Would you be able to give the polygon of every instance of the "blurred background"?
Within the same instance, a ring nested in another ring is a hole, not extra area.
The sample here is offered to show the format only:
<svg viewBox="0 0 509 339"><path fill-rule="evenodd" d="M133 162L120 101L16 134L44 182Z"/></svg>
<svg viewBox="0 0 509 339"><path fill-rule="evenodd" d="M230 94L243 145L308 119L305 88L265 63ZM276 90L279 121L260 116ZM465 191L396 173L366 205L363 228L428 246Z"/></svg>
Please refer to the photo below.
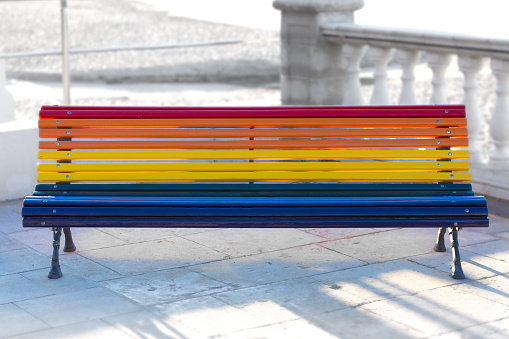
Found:
<svg viewBox="0 0 509 339"><path fill-rule="evenodd" d="M474 186L478 192L509 201L509 45L505 18L509 4L506 0L414 0L185 0L0 0L0 142L16 146L0 147L0 158L6 159L0 167L0 201L29 194L34 182L37 139L36 123L39 106L46 104L62 104L67 101L62 78L62 8L65 8L68 40L69 102L74 105L202 105L362 104L466 104L469 123L471 162Z"/></svg>

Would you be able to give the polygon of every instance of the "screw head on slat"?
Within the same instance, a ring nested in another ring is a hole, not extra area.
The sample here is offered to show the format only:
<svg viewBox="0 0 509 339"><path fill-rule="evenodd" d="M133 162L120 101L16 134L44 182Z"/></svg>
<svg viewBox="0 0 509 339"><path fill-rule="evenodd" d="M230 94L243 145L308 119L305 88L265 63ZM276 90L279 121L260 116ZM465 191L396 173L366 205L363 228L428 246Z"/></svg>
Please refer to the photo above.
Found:
<svg viewBox="0 0 509 339"><path fill-rule="evenodd" d="M56 145L59 146L60 145L59 142L56 142Z"/></svg>
<svg viewBox="0 0 509 339"><path fill-rule="evenodd" d="M469 209L465 209L465 212L468 213L469 213Z"/></svg>
<svg viewBox="0 0 509 339"><path fill-rule="evenodd" d="M60 164L57 164L57 167L60 167Z"/></svg>
<svg viewBox="0 0 509 339"><path fill-rule="evenodd" d="M66 131L66 134L70 134L70 131Z"/></svg>
<svg viewBox="0 0 509 339"><path fill-rule="evenodd" d="M69 178L69 175L66 175L66 178Z"/></svg>
<svg viewBox="0 0 509 339"><path fill-rule="evenodd" d="M59 120L57 120L56 122L58 125L59 121Z"/></svg>
<svg viewBox="0 0 509 339"><path fill-rule="evenodd" d="M440 163L435 164L438 166L436 167L440 167L441 166Z"/></svg>
<svg viewBox="0 0 509 339"><path fill-rule="evenodd" d="M72 114L71 111L68 111L67 114ZM446 112L447 114L447 111Z"/></svg>
<svg viewBox="0 0 509 339"><path fill-rule="evenodd" d="M452 155L452 152L448 152L448 155Z"/></svg>
<svg viewBox="0 0 509 339"><path fill-rule="evenodd" d="M65 154L68 156L70 156L70 153Z"/></svg>
<svg viewBox="0 0 509 339"><path fill-rule="evenodd" d="M450 133L450 130L447 130L447 133Z"/></svg>
<svg viewBox="0 0 509 339"><path fill-rule="evenodd" d="M55 208L52 212L55 213L57 212Z"/></svg>
<svg viewBox="0 0 509 339"><path fill-rule="evenodd" d="M45 222L41 222L41 225L44 226L47 224Z"/></svg>
<svg viewBox="0 0 509 339"><path fill-rule="evenodd" d="M442 143L438 140L437 143L438 144Z"/></svg>
<svg viewBox="0 0 509 339"><path fill-rule="evenodd" d="M440 120L436 120L436 123L440 123Z"/></svg>
<svg viewBox="0 0 509 339"><path fill-rule="evenodd" d="M450 177L454 177L454 174L451 174Z"/></svg>
<svg viewBox="0 0 509 339"><path fill-rule="evenodd" d="M458 226L458 222L454 222L454 226Z"/></svg>
<svg viewBox="0 0 509 339"><path fill-rule="evenodd" d="M445 113L448 113L448 110L445 110Z"/></svg>

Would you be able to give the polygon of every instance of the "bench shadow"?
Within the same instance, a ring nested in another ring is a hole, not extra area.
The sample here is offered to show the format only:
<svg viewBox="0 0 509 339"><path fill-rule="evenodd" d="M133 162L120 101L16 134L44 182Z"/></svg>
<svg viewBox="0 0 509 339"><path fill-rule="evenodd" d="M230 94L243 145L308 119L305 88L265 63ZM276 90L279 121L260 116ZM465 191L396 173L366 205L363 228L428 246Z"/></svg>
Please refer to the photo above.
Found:
<svg viewBox="0 0 509 339"><path fill-rule="evenodd" d="M153 319L145 319L145 323L140 324L137 335L142 337L143 329L149 326L153 331L160 327L161 317L175 318L179 320L182 309L190 320L190 328L200 321L200 314L206 310L206 316L215 319L218 326L222 326L230 320L231 313L241 312L242 316L252 315L259 318L259 313L250 314L251 309L268 302L275 304L284 313L283 318L261 323L251 328L242 328L242 325L231 333L245 334L276 330L286 323L298 325L303 321L311 326L317 331L324 331L332 335L343 337L353 337L365 332L363 336L367 337L371 335L383 333L389 337L406 337L421 334L418 330L419 326L412 327L381 315L379 310L372 311L368 306L378 303L386 303L391 306L391 310L413 314L416 318L429 322L447 331L461 330L468 334L470 329L465 329L465 322L475 324L479 322L474 315L467 312L458 312L458 308L450 308L446 297L442 303L427 295L398 285L384 276L401 274L390 265L386 270L381 270L367 279L361 275L358 280L341 280L342 272L360 270L363 266L355 267L322 273L297 275L286 280L262 282L254 280L251 286L224 281L213 274L194 269L204 263L196 263L188 265L127 276L102 282L104 286L148 306L155 314ZM349 285L374 297L370 300L349 303L326 291L342 290L344 285ZM420 273L423 279L436 279L436 275L445 280L442 288L463 283L470 284L475 281L459 282L450 278L447 273L428 267L429 274ZM268 263L262 259L249 262L239 262L241 272L264 272ZM319 295L322 303L330 306L322 311L310 312L305 308L306 298ZM296 294L296 299L289 301L289 295L274 293L282 284L289 289L300 289L300 294ZM173 290L176 294L166 296L166 301L151 297L151 292L160 296L163 289ZM281 266L298 264L290 260L279 262L275 256L270 264L276 269ZM324 283L320 276L337 273L338 278L332 283ZM235 302L235 298L229 299L228 294L248 295L254 291L251 298L240 298L242 302ZM467 259L467 262L476 265L496 275L508 276ZM195 290L178 290L178 285L203 286ZM308 284L308 290L302 290L302 279L310 279L316 283ZM204 261L211 264L231 259L226 258ZM326 262L314 262L318 266L327 266ZM136 288L129 290L126 286L135 284ZM498 291L500 295L509 299L506 293ZM112 266L123 266L120 260ZM490 291L494 289L484 285L483 289ZM185 337L184 333L176 333L177 337ZM360 324L360 329L351 330ZM164 331L174 330L171 326ZM146 301L152 298L158 302ZM145 293L145 297L140 297L140 293ZM490 324L485 324L485 328L490 328ZM211 284L203 282L210 279ZM438 306L441 312L435 312ZM435 239L429 239L431 244Z"/></svg>

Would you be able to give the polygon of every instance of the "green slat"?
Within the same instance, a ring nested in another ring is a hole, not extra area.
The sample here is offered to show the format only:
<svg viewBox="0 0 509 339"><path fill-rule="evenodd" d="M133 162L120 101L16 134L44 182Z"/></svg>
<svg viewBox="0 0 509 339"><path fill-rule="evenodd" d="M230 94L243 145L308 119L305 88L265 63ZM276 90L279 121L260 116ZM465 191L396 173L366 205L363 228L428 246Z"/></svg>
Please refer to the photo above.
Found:
<svg viewBox="0 0 509 339"><path fill-rule="evenodd" d="M288 191L303 190L307 191L318 190L349 191L472 191L471 184L462 183L454 184L399 184L374 183L372 184L255 184L251 185L247 184L37 184L35 190L38 191L173 191L177 190L194 191L215 191L228 190L251 191L265 190L266 191Z"/></svg>
<svg viewBox="0 0 509 339"><path fill-rule="evenodd" d="M33 196L141 196L177 196L186 197L199 196L208 197L217 196L221 197L250 196L307 196L311 197L326 196L334 196L338 197L345 196L359 197L370 196L392 196L396 197L405 196L472 196L475 194L471 191L454 191L456 193L439 191L416 191L412 192L398 191L328 191L324 190L318 191L249 191L239 191L234 190L230 191L173 191L169 192L157 191L150 192L136 191L38 191L34 192Z"/></svg>

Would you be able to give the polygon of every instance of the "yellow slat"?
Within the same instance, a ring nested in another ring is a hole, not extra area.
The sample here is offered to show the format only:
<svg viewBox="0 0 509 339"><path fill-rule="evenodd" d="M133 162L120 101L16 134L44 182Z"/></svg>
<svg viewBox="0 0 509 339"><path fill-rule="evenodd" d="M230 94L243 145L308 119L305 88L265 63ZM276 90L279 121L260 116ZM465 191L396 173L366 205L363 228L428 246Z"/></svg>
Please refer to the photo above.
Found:
<svg viewBox="0 0 509 339"><path fill-rule="evenodd" d="M467 171L469 167L467 161L449 161L445 162L427 161L405 161L377 162L372 162L260 162L254 163L250 162L218 163L106 163L83 163L39 164L38 169L39 172L150 172L173 171L210 172L234 172L257 171L335 171L340 170L403 171Z"/></svg>
<svg viewBox="0 0 509 339"><path fill-rule="evenodd" d="M355 172L174 172L156 173L152 172L136 173L115 172L111 173L39 173L38 178L39 182L157 182L180 181L208 181L229 182L252 181L334 181L377 182L426 182L459 181L470 181L470 173L447 173L441 172L437 173L429 172L424 173L414 172L393 172L389 173L371 172L361 172L357 171Z"/></svg>
<svg viewBox="0 0 509 339"><path fill-rule="evenodd" d="M428 150L264 150L242 151L218 151L210 150L208 151L39 151L39 159L42 160L184 160L188 159L199 160L210 160L215 159L219 160L232 159L242 160L275 159L273 160L306 159L468 159L468 151Z"/></svg>

